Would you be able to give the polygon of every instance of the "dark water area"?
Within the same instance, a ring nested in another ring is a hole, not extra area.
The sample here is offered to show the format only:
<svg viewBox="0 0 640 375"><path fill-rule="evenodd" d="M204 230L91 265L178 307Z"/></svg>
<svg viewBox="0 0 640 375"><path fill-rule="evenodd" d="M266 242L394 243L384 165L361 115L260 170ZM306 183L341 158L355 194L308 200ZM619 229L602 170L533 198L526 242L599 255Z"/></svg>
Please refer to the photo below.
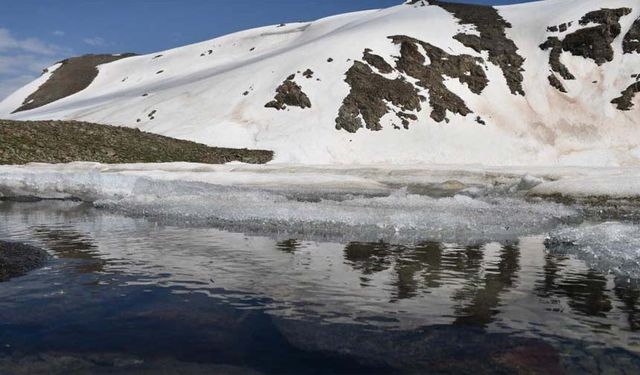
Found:
<svg viewBox="0 0 640 375"><path fill-rule="evenodd" d="M0 284L0 374L145 373L265 373L320 374L343 373L543 373L548 374L617 373L640 374L640 291L635 282L593 269L572 255L556 253L545 248L543 236L532 236L506 243L491 242L467 247L433 241L409 246L375 242L330 243L245 235L209 228L164 225L147 219L128 218L76 202L0 202L0 238L43 247L54 257L46 267Z"/></svg>

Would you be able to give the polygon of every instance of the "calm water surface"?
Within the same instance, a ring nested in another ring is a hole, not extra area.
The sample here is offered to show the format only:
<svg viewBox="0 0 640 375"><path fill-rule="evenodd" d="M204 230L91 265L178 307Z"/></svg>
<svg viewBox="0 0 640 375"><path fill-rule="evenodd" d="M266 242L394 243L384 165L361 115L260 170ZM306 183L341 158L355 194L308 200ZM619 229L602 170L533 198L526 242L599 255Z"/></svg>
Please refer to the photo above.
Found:
<svg viewBox="0 0 640 375"><path fill-rule="evenodd" d="M0 285L0 373L422 373L426 372L447 373L640 373L640 291L632 280L622 280L590 268L578 258L546 251L543 236L525 237L510 243L487 243L469 246L441 243L421 243L410 247L383 243L326 243L252 236L213 229L161 225L150 220L127 218L74 202L1 203L0 208L0 239L22 241L44 247L55 257L47 267Z"/></svg>

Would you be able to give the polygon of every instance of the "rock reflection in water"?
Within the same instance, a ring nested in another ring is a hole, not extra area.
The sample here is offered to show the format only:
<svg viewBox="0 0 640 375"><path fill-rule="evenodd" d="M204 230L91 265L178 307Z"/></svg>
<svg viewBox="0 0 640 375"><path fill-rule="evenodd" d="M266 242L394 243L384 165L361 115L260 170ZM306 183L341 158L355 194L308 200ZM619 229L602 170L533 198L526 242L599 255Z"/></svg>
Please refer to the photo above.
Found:
<svg viewBox="0 0 640 375"><path fill-rule="evenodd" d="M441 243L423 243L411 248L403 246L394 246L380 242L375 243L349 243L345 249L345 261L361 273L361 286L369 287L370 275L392 269L395 277L391 301L412 298L421 293L428 293L430 289L440 288L446 281L442 278L459 278L462 286L452 294L452 299L456 306L455 311L456 317L455 324L469 324L486 325L492 321L492 317L499 312L500 294L514 285L519 269L519 249L517 245L506 245L501 247L499 259L484 264L484 248L480 246L470 246L462 248L447 248Z"/></svg>
<svg viewBox="0 0 640 375"><path fill-rule="evenodd" d="M524 237L513 243L490 242L468 247L430 241L410 246L376 242L328 243L254 236L205 228L165 226L142 219L124 218L104 211L52 204L0 204L0 238L15 239L42 245L58 258L51 267L0 286L0 342L13 345L0 351L0 371L36 357L45 358L63 353L93 367L83 353L117 359L121 350L152 367L154 357L176 363L195 363L238 366L266 372L301 371L310 360L320 372L378 372L399 371L465 373L517 372L523 369L534 373L583 372L606 369L633 373L640 369L640 360L636 354L640 344L640 291L634 284L594 270L575 257L546 251L542 237Z"/></svg>
<svg viewBox="0 0 640 375"><path fill-rule="evenodd" d="M54 253L57 258L81 261L77 263L76 269L82 273L91 273L104 271L105 260L101 259L97 248L89 234L83 234L75 230L71 227L62 226L58 227L37 226L32 228L34 237L44 243L46 247Z"/></svg>

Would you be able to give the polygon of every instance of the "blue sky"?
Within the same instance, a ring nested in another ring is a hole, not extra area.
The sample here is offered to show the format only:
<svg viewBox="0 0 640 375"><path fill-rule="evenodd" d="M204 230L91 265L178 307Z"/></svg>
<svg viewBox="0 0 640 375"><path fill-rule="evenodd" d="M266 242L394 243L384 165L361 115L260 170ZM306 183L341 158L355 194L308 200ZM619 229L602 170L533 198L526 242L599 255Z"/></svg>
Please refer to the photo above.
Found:
<svg viewBox="0 0 640 375"><path fill-rule="evenodd" d="M2 8L0 12L0 99L39 75L42 69L66 57L89 53L116 52L148 53L204 40L239 30L278 23L311 20L334 14L366 9L381 8L399 4L404 0L2 0ZM467 0L482 4L507 4L521 2L525 0Z"/></svg>

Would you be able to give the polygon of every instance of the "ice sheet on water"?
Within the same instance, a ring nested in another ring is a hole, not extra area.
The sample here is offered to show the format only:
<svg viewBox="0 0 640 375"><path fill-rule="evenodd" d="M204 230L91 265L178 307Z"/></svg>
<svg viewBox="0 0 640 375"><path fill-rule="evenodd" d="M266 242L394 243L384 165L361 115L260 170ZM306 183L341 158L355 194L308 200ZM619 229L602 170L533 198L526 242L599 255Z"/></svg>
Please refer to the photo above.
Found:
<svg viewBox="0 0 640 375"><path fill-rule="evenodd" d="M237 230L301 238L330 240L411 242L431 240L465 244L516 240L522 235L543 233L577 214L574 210L559 204L539 200L531 202L505 191L503 195L489 194L454 194L444 197L432 197L422 194L414 194L406 186L385 192L379 189L373 194L359 186L337 191L323 188L297 190L296 185L284 186L279 190L247 184L239 186L219 185L209 182L188 181L139 175L89 171L30 173L21 170L16 173L0 173L0 195L10 196L25 195L46 198L79 198L99 206L134 216L146 216L186 225L211 225Z"/></svg>
<svg viewBox="0 0 640 375"><path fill-rule="evenodd" d="M573 254L586 261L589 266L605 272L611 272L619 276L636 280L640 280L640 225L616 222L606 222L597 224L585 224L578 227L568 227L555 230L550 234L545 243L549 250L556 253L566 253Z"/></svg>
<svg viewBox="0 0 640 375"><path fill-rule="evenodd" d="M512 241L525 234L540 233L575 215L574 211L562 205L543 201L529 202L519 198L499 197L476 199L458 194L452 197L438 198L407 193L406 189L400 189L385 197L348 194L328 198L320 195L315 199L299 200L291 192L283 193L253 189L248 189L178 182L163 182L147 181L148 185L138 182L138 188L145 194L134 194L125 198L98 200L95 205L137 216L151 216L194 225L213 225L235 229L253 230L262 233L275 233L285 237L294 235L299 238L368 241L386 240L393 242L410 242L430 240L464 244L494 241ZM149 197L157 193L163 199L154 199Z"/></svg>

